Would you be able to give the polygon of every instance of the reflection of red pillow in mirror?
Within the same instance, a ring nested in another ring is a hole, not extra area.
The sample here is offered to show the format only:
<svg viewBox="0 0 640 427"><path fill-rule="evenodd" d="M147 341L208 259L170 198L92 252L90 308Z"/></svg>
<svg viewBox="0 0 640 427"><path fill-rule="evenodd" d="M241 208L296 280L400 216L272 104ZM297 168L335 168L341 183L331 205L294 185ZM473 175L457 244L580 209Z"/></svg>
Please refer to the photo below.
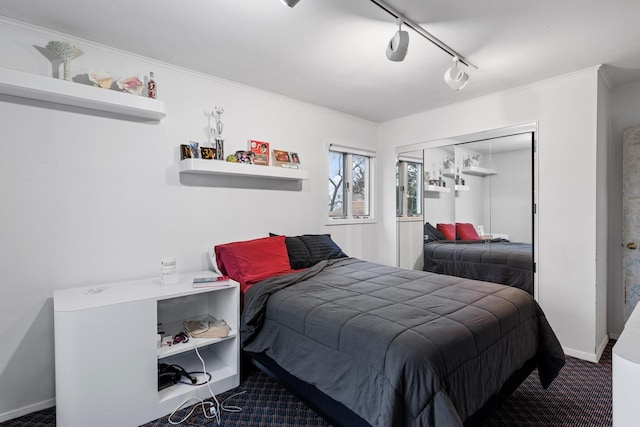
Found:
<svg viewBox="0 0 640 427"><path fill-rule="evenodd" d="M448 224L438 223L437 225L437 229L443 234L446 240L456 240L456 230L454 224Z"/></svg>
<svg viewBox="0 0 640 427"><path fill-rule="evenodd" d="M457 235L460 240L480 240L480 237L477 233L472 223L456 223L456 231Z"/></svg>

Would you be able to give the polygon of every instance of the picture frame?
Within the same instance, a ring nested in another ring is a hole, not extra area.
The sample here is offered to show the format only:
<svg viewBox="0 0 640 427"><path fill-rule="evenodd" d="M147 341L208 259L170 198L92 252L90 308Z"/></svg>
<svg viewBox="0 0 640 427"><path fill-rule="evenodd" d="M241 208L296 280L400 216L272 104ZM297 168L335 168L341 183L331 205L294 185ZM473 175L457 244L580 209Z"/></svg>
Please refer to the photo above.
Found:
<svg viewBox="0 0 640 427"><path fill-rule="evenodd" d="M269 142L254 140L249 140L249 150L254 153L253 162L254 165L269 166L270 164L270 160L269 156L270 150L270 146Z"/></svg>
<svg viewBox="0 0 640 427"><path fill-rule="evenodd" d="M189 144L180 144L180 156L181 160L192 158L200 158L199 143L194 141L189 141Z"/></svg>
<svg viewBox="0 0 640 427"><path fill-rule="evenodd" d="M291 163L289 152L281 150L278 150L274 149L273 152L274 163L282 164L283 163Z"/></svg>
<svg viewBox="0 0 640 427"><path fill-rule="evenodd" d="M273 149L273 165L285 168L296 169L300 168L300 164L299 155L295 152L290 152L282 150Z"/></svg>
<svg viewBox="0 0 640 427"><path fill-rule="evenodd" d="M216 158L215 154L215 150L211 147L200 147L200 154L202 159L212 160Z"/></svg>

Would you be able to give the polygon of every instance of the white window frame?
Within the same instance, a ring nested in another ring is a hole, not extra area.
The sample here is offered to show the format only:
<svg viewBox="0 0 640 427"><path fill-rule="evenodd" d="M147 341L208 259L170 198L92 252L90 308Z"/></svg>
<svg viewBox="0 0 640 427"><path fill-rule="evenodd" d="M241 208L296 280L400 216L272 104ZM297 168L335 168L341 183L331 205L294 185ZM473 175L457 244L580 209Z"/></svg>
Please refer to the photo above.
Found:
<svg viewBox="0 0 640 427"><path fill-rule="evenodd" d="M328 144L325 157L325 172L326 176L325 183L325 194L324 201L325 209L326 225L337 225L360 224L376 223L375 210L375 166L376 152L360 148L351 147L334 144ZM362 217L354 217L352 211L352 194L351 190L353 175L352 177L353 167L344 168L344 185L345 199L343 202L347 207L346 217L334 218L329 216L328 202L329 158L329 151L339 152L347 156L346 164L352 164L351 156L355 155L367 157L369 160L368 171L369 177L368 181L369 209L369 215Z"/></svg>
<svg viewBox="0 0 640 427"><path fill-rule="evenodd" d="M422 158L417 158L406 156L398 156L396 164L396 168L400 167L400 177L402 190L402 211L400 215L398 215L396 210L396 221L400 222L419 221L423 221L424 209L424 204L421 193L424 191L423 184L423 179L420 179L419 184L420 188L417 196L421 207L419 215L407 215L408 203L408 194L407 190L408 186L408 177L407 164L410 163L420 164L422 166L421 173L424 173Z"/></svg>

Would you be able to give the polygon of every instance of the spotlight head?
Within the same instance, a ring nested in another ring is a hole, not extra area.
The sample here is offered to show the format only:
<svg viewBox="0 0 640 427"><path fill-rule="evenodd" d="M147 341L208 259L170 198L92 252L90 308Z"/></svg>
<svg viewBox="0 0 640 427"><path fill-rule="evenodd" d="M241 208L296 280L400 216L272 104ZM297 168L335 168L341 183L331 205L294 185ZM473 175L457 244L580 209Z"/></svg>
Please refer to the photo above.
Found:
<svg viewBox="0 0 640 427"><path fill-rule="evenodd" d="M398 30L389 42L386 51L386 55L389 60L397 62L403 61L405 59L408 49L409 39L409 35L407 31Z"/></svg>
<svg viewBox="0 0 640 427"><path fill-rule="evenodd" d="M300 1L298 0L281 0L284 4L292 8Z"/></svg>
<svg viewBox="0 0 640 427"><path fill-rule="evenodd" d="M456 55L453 59L453 65L446 71L444 75L444 79L451 89L456 90L460 90L465 87L468 82L469 76L466 72L458 68L459 59Z"/></svg>

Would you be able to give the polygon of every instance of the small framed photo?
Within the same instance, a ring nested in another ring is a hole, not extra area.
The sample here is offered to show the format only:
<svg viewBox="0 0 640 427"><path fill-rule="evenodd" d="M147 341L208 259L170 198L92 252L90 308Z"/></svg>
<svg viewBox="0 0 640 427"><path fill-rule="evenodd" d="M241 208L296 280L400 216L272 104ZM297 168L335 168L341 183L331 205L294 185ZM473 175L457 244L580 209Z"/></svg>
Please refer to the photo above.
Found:
<svg viewBox="0 0 640 427"><path fill-rule="evenodd" d="M181 160L189 158L200 158L199 143L194 141L189 141L189 144L181 144L180 148L181 156Z"/></svg>
<svg viewBox="0 0 640 427"><path fill-rule="evenodd" d="M215 159L215 151L213 148L209 147L200 147L200 152L202 160L203 159Z"/></svg>
<svg viewBox="0 0 640 427"><path fill-rule="evenodd" d="M294 169L298 169L300 162L298 154L294 152L289 152L281 150L277 150L273 149L273 164L280 167Z"/></svg>
<svg viewBox="0 0 640 427"><path fill-rule="evenodd" d="M269 156L270 151L269 149L270 145L269 142L254 140L249 140L249 149L254 153L253 164L257 165L268 166L270 165Z"/></svg>
<svg viewBox="0 0 640 427"><path fill-rule="evenodd" d="M278 163L290 163L291 161L289 156L289 152L280 150L275 150L274 148L273 153L274 161Z"/></svg>

